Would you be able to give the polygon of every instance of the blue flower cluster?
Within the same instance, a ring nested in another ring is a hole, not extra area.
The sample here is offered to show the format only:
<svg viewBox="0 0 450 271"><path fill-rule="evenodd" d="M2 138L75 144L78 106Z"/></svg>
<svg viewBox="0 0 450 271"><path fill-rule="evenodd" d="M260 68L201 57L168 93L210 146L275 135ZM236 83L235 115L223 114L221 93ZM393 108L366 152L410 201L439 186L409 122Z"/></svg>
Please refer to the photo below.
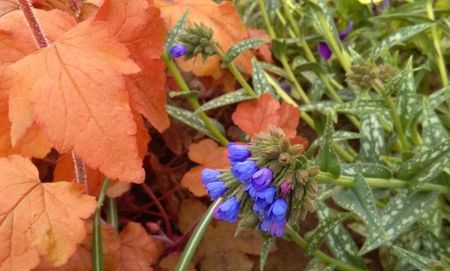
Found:
<svg viewBox="0 0 450 271"><path fill-rule="evenodd" d="M253 212L260 218L259 229L262 231L277 237L281 237L284 233L287 219L288 203L283 197L277 197L277 188L271 184L274 178L272 170L266 167L259 168L254 160L250 160L252 155L247 145L243 145L234 143L230 143L227 147L228 151L228 158L231 164L230 170L233 175L239 182L241 187L245 191L244 195L251 199ZM202 170L202 182L205 186L211 199L214 200L224 195L229 190L222 179L223 171L208 169ZM234 223L237 219L243 197L239 197L232 195L225 200L214 212L214 217L217 219Z"/></svg>

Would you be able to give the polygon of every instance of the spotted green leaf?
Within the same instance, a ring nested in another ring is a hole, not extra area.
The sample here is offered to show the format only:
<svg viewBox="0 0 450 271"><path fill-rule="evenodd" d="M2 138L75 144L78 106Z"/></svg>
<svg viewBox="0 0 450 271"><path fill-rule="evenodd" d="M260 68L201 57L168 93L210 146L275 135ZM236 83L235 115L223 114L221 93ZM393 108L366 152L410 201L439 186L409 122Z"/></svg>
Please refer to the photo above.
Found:
<svg viewBox="0 0 450 271"><path fill-rule="evenodd" d="M421 214L425 213L438 197L439 193L429 192L417 192L409 196L406 191L402 190L399 194L390 200L381 217L381 221L386 235L384 236L369 235L360 252L360 254L364 254L379 247L382 244L395 239L401 234L408 230L410 226L416 222L420 217Z"/></svg>
<svg viewBox="0 0 450 271"><path fill-rule="evenodd" d="M394 252L400 256L403 259L419 270L425 271L430 270L432 270L431 267L432 260L422 256L418 254L404 249L400 247L394 245L393 248Z"/></svg>
<svg viewBox="0 0 450 271"><path fill-rule="evenodd" d="M384 131L380 121L377 115L373 114L369 114L361 116L361 125L360 132L361 136L360 141L360 160L364 162L377 163L379 162L380 156L384 154L386 149L384 137Z"/></svg>
<svg viewBox="0 0 450 271"><path fill-rule="evenodd" d="M276 12L279 7L279 0L264 0L265 2L266 9L268 13L269 17L272 21L274 20L276 16Z"/></svg>
<svg viewBox="0 0 450 271"><path fill-rule="evenodd" d="M412 193L418 190L421 186L437 177L444 169L449 167L450 161L450 139L447 140L429 149L427 149L417 154L403 163L398 170L398 174L399 178L410 181L409 191Z"/></svg>
<svg viewBox="0 0 450 271"><path fill-rule="evenodd" d="M404 68L406 73L399 85L399 89L397 92L397 100L396 109L400 119L402 127L406 127L410 117L411 117L413 111L417 104L417 100L416 89L413 71L412 62L412 58L410 58Z"/></svg>
<svg viewBox="0 0 450 271"><path fill-rule="evenodd" d="M382 226L381 221L375 202L371 188L361 174L356 174L352 187L343 191L333 196L333 200L341 207L358 215L365 224L369 233L369 236L373 236L373 238L383 238L385 234ZM363 246L362 250L364 250Z"/></svg>
<svg viewBox="0 0 450 271"><path fill-rule="evenodd" d="M375 58L379 57L382 51L390 48L395 45L405 41L419 33L429 28L434 24L430 23L425 23L423 24L416 24L411 26L407 26L399 29L384 39L380 44L375 47L374 54Z"/></svg>
<svg viewBox="0 0 450 271"><path fill-rule="evenodd" d="M189 12L187 9L177 22L172 29L168 34L168 36L164 46L165 51L168 52L170 51L171 47L175 44L179 34L182 32L186 24L187 19Z"/></svg>
<svg viewBox="0 0 450 271"><path fill-rule="evenodd" d="M259 95L265 92L269 92L273 94L275 94L275 93L272 88L267 79L263 69L262 68L260 64L256 59L252 59L252 79L254 91Z"/></svg>
<svg viewBox="0 0 450 271"><path fill-rule="evenodd" d="M389 179L392 177L392 173L390 169L389 168L385 166L380 164L362 163L358 163L348 164L346 163L341 165L342 167L342 174L345 175L351 176L355 176L358 174L360 174L365 177L370 178L378 178Z"/></svg>
<svg viewBox="0 0 450 271"><path fill-rule="evenodd" d="M217 140L210 132L206 127L198 115L190 111L174 106L170 105L166 105L166 109L169 115L173 118L199 131L211 138ZM219 131L224 132L224 129L222 125L216 121L212 119L211 119L213 123L219 130Z"/></svg>
<svg viewBox="0 0 450 271"><path fill-rule="evenodd" d="M311 232L307 234L306 240L307 244L307 253L310 254L314 253L319 247L327 235L331 231L339 224L351 215L350 213L340 213L335 215L330 216L320 221L319 225Z"/></svg>
<svg viewBox="0 0 450 271"><path fill-rule="evenodd" d="M386 109L384 101L380 100L357 100L355 101L354 101L337 105L334 109L337 112L342 113L346 113L355 115L359 116L377 113L385 113L387 109Z"/></svg>
<svg viewBox="0 0 450 271"><path fill-rule="evenodd" d="M316 162L322 171L331 173L335 178L339 177L341 173L341 168L339 159L334 150L332 146L333 136L334 130L331 116L329 115L327 119L326 125L323 136L323 141L320 147Z"/></svg>
<svg viewBox="0 0 450 271"><path fill-rule="evenodd" d="M269 252L271 247L275 241L275 238L270 236L264 236L263 239L262 250L261 250L259 266L260 270L263 271L264 269L265 264L267 260Z"/></svg>
<svg viewBox="0 0 450 271"><path fill-rule="evenodd" d="M206 111L217 108L227 105L238 103L244 101L250 100L255 98L248 96L247 92L243 89L239 89L239 90L232 92L224 94L209 101L203 104L197 111L197 112L202 111Z"/></svg>
<svg viewBox="0 0 450 271"><path fill-rule="evenodd" d="M422 134L425 146L433 146L443 142L448 138L448 134L442 123L427 99L425 98L423 102L423 110L422 114L423 118L422 123Z"/></svg>
<svg viewBox="0 0 450 271"><path fill-rule="evenodd" d="M249 39L242 41L233 45L226 53L225 59L224 63L227 64L231 63L238 55L245 51L256 47L264 44L266 41L259 39Z"/></svg>
<svg viewBox="0 0 450 271"><path fill-rule="evenodd" d="M364 261L361 257L357 255L359 250L352 237L341 223L339 223L325 236L325 241L328 247L331 252L337 259L341 261L360 268L367 271ZM316 201L316 209L320 222L332 216L332 210L324 202L320 201Z"/></svg>

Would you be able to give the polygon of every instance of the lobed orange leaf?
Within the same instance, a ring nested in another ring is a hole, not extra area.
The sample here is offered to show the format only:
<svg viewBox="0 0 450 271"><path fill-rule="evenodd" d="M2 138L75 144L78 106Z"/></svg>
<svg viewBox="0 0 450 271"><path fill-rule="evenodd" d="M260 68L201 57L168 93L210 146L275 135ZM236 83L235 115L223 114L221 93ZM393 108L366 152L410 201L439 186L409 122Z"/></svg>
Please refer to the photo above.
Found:
<svg viewBox="0 0 450 271"><path fill-rule="evenodd" d="M267 132L271 126L282 128L288 138L294 138L297 134L296 130L300 117L300 113L299 109L284 102L281 105L270 93L263 93L257 101L251 101L240 103L232 115L233 122L251 137L260 132Z"/></svg>
<svg viewBox="0 0 450 271"><path fill-rule="evenodd" d="M205 168L225 168L229 167L229 161L227 158L227 152L226 148L220 146L211 139L205 139L197 143L191 144L188 154L189 158L200 165L193 168L188 171L183 177L181 181L181 185L189 189L195 196L199 197L207 195L207 191L206 190L201 182L201 171Z"/></svg>
<svg viewBox="0 0 450 271"><path fill-rule="evenodd" d="M121 239L120 258L120 263L118 271L141 271L152 270L151 265L157 262L161 253L158 247L155 239L153 239L139 223L130 222L120 234Z"/></svg>
<svg viewBox="0 0 450 271"><path fill-rule="evenodd" d="M19 5L18 5L17 1L13 0L3 0L1 1L0 2L0 17L12 11L19 9Z"/></svg>
<svg viewBox="0 0 450 271"><path fill-rule="evenodd" d="M11 63L16 61L37 50L38 47L21 10L15 10L1 17L0 18L0 65L6 63ZM41 27L45 33L48 40L51 42L55 40L65 32L76 25L75 21L71 16L64 12L57 10L48 11L38 10L34 10Z"/></svg>
<svg viewBox="0 0 450 271"><path fill-rule="evenodd" d="M161 58L166 37L166 32L162 18L158 9L150 5L144 0L136 0L132 1L124 0L105 0L96 15L96 19L108 22L112 27L113 32L118 41L126 45L130 52L130 57L141 67L141 72L131 76L127 83L127 88L130 94L130 104L134 110L144 115L157 130L161 132L168 128L170 124L169 118L165 109L166 102L165 83L165 65Z"/></svg>
<svg viewBox="0 0 450 271"><path fill-rule="evenodd" d="M241 20L237 11L231 2L227 1L217 4L210 0L175 0L171 1L163 0L154 0L156 6L160 8L163 17L168 29L172 29L175 24L187 9L189 11L188 24L198 23L202 23L214 30L214 39L219 43L222 50L226 51L234 44L248 38L247 29ZM176 61L184 71L191 71L198 76L216 76L221 73L219 57L215 56L208 58L204 64L201 58L187 61L180 59ZM251 63L252 53L245 52L235 59L234 63L245 72L251 74Z"/></svg>
<svg viewBox="0 0 450 271"><path fill-rule="evenodd" d="M64 264L75 251L77 244L82 242L86 235L83 219L87 218L95 211L96 202L94 197L83 195L83 188L79 185L65 182L55 183L40 183L37 169L30 160L16 155L6 158L0 158L0 196L3 200L0 206L0 270L8 271L12 270L16 271L29 270L39 265L39 257L41 256L54 265L59 266Z"/></svg>
<svg viewBox="0 0 450 271"><path fill-rule="evenodd" d="M139 72L139 68L129 57L126 47L114 39L107 23L86 21L65 33L47 48L38 51L6 67L2 77L10 91L10 119L12 123L11 133L13 144L22 137L27 130L35 121L44 131L48 139L59 152L64 153L71 150L91 168L97 168L112 179L116 178L128 182L143 182L144 172L139 155L136 136L137 130L136 123L128 103L128 95L125 89L125 79L123 75Z"/></svg>

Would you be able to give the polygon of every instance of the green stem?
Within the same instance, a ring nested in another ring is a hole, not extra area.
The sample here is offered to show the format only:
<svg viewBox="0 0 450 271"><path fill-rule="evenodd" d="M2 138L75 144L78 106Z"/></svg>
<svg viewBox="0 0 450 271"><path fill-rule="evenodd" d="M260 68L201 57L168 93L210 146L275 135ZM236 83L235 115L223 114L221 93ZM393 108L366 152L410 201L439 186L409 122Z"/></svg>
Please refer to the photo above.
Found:
<svg viewBox="0 0 450 271"><path fill-rule="evenodd" d="M257 96L253 89L248 83L236 67L231 61L227 66L230 71L236 79L245 90L249 96L255 97ZM226 57L224 53L218 46L214 46L215 51L217 55L221 58L223 64L226 60Z"/></svg>
<svg viewBox="0 0 450 271"><path fill-rule="evenodd" d="M190 261L194 255L197 248L209 224L212 219L213 213L215 209L221 202L223 198L219 198L212 204L210 206L204 215L195 229L186 246L184 249L175 269L177 271L184 271L188 269Z"/></svg>
<svg viewBox="0 0 450 271"><path fill-rule="evenodd" d="M338 269L344 271L363 271L363 270L352 266L346 263L340 261L324 253L319 250L318 250L312 254L319 260L326 264L331 266L335 266ZM290 225L286 225L286 234L290 236L295 243L304 249L308 248L307 247L307 243Z"/></svg>
<svg viewBox="0 0 450 271"><path fill-rule="evenodd" d="M109 178L105 178L98 199L93 226L92 253L92 265L94 271L104 271L103 251L102 242L101 219L101 211L105 197L108 186L110 181Z"/></svg>
<svg viewBox="0 0 450 271"><path fill-rule="evenodd" d="M207 128L217 140L221 144L225 146L228 144L228 140L226 138L217 128L212 122L211 120L203 111L199 110L200 105L196 97L194 97L187 95L186 97L191 107L199 116ZM182 76L176 65L167 53L166 51L163 55L163 59L167 66L170 73L171 73L182 92L188 93L192 92Z"/></svg>
<svg viewBox="0 0 450 271"><path fill-rule="evenodd" d="M434 47L435 47L437 62L440 75L443 87L446 87L448 84L448 80L447 71L444 58L441 49L438 35L436 25L433 25L431 28ZM434 21L435 19L433 8L433 0L427 0L426 2L426 6L427 14L429 19Z"/></svg>
<svg viewBox="0 0 450 271"><path fill-rule="evenodd" d="M325 18L323 14L319 12L318 11L317 16L317 17L324 33L324 37L333 52L337 57L342 66L347 73L351 73L351 61L347 54L346 53L338 43L336 38L333 34L329 28Z"/></svg>
<svg viewBox="0 0 450 271"><path fill-rule="evenodd" d="M258 0L258 2L260 10L261 13L269 34L272 38L276 38L276 34L270 20L268 13L267 13L265 5L264 0Z"/></svg>
<svg viewBox="0 0 450 271"><path fill-rule="evenodd" d="M394 179L370 178L365 178L368 185L373 188L385 188L394 189L407 188L412 183L409 181ZM347 187L351 187L355 177L342 175L338 179L334 179L332 175L328 173L320 173L313 178L320 183L325 183L337 185ZM422 191L434 191L449 195L450 195L450 187L443 185L429 183L425 183L420 189Z"/></svg>
<svg viewBox="0 0 450 271"><path fill-rule="evenodd" d="M115 198L113 198L107 197L108 201L108 206L107 219L108 223L112 225L112 226L117 232L119 231L118 218L117 202Z"/></svg>

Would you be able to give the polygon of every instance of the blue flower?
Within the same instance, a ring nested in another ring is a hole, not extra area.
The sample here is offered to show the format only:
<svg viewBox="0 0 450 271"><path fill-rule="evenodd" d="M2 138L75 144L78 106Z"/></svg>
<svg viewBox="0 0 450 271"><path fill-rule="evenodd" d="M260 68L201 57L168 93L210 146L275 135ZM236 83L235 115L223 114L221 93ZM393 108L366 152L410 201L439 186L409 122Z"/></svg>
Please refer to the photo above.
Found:
<svg viewBox="0 0 450 271"><path fill-rule="evenodd" d="M272 180L273 176L273 171L268 168L262 168L255 173L253 174L251 183L255 190L257 191L261 191L268 187Z"/></svg>
<svg viewBox="0 0 450 271"><path fill-rule="evenodd" d="M241 145L234 143L230 143L227 145L228 153L228 159L230 160L231 164L234 164L238 162L242 162L244 161L251 156L251 154L249 150L247 145Z"/></svg>
<svg viewBox="0 0 450 271"><path fill-rule="evenodd" d="M240 202L238 201L237 200L235 196L229 198L215 209L214 213L214 217L218 220L226 221L232 223L236 221L240 206Z"/></svg>
<svg viewBox="0 0 450 271"><path fill-rule="evenodd" d="M273 202L259 226L260 230L271 234L276 237L281 237L284 233L285 228L286 224L286 213L288 209L288 204L284 198L278 198Z"/></svg>
<svg viewBox="0 0 450 271"><path fill-rule="evenodd" d="M235 163L237 164L232 165L231 170L235 177L242 182L245 183L249 181L253 175L258 169L256 162L251 160L246 160L248 161L240 162Z"/></svg>
<svg viewBox="0 0 450 271"><path fill-rule="evenodd" d="M218 178L221 173L221 171L207 168L205 169L203 169L201 173L201 180L204 185L207 185L208 183L220 181L219 178Z"/></svg>
<svg viewBox="0 0 450 271"><path fill-rule="evenodd" d="M170 52L169 52L172 58L177 58L182 56L186 54L187 52L187 47L184 45L180 44L176 44L171 47Z"/></svg>
<svg viewBox="0 0 450 271"><path fill-rule="evenodd" d="M327 60L331 57L332 53L332 52L330 48L327 43L323 42L319 42L318 45L318 51L321 56L326 60ZM347 25L346 29L343 32L339 33L339 38L342 42L345 39L351 30L352 28L352 22L351 22Z"/></svg>
<svg viewBox="0 0 450 271"><path fill-rule="evenodd" d="M248 189L248 192L251 198L254 200L252 209L259 215L262 216L266 213L268 208L273 201L277 190L276 189L275 187L269 187L264 190L259 192L258 192L253 189Z"/></svg>
<svg viewBox="0 0 450 271"><path fill-rule="evenodd" d="M208 192L208 194L212 200L215 200L221 196L226 192L227 188L222 181L218 181L214 182L211 182L206 184L206 188Z"/></svg>

